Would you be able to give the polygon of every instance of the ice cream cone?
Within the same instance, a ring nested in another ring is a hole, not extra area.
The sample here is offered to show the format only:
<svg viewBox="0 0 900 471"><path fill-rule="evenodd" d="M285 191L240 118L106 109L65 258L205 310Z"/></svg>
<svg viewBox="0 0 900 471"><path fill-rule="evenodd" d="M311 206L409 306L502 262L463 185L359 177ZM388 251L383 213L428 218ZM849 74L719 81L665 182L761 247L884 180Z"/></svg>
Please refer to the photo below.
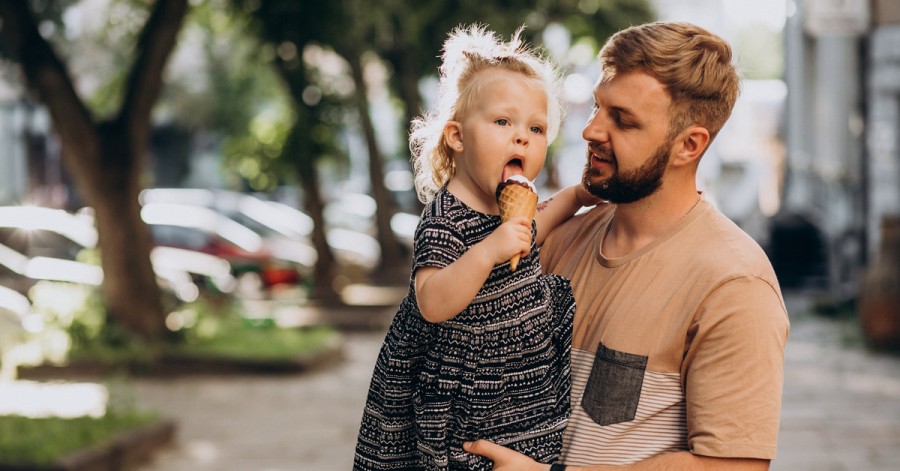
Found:
<svg viewBox="0 0 900 471"><path fill-rule="evenodd" d="M497 196L499 209L502 222L505 222L516 216L522 216L528 219L529 221L533 219L536 211L538 196L532 189L528 183L524 183L516 180L508 180L502 183ZM515 271L520 259L520 255L516 254L510 260L510 270Z"/></svg>

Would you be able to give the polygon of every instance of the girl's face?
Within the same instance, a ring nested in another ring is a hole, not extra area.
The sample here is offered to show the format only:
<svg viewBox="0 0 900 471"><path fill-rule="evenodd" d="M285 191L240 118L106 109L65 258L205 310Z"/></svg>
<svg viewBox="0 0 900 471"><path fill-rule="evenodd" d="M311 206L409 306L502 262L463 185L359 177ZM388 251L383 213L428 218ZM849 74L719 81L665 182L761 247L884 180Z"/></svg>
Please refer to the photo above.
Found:
<svg viewBox="0 0 900 471"><path fill-rule="evenodd" d="M448 183L448 189L473 209L495 215L498 211L495 195L497 186L511 175L520 174L532 180L537 176L544 164L547 148L547 96L540 83L519 73L502 70L490 70L481 73L476 79L480 81L469 109L459 122L450 122L445 129L445 136L454 153L456 176Z"/></svg>

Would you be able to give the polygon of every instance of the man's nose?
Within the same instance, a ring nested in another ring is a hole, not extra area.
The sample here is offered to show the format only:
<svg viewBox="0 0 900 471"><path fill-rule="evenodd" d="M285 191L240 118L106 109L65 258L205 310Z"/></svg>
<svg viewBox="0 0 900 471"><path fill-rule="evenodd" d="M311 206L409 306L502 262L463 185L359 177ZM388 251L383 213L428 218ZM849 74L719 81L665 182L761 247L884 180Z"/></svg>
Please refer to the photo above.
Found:
<svg viewBox="0 0 900 471"><path fill-rule="evenodd" d="M587 141L602 142L607 142L609 138L607 123L601 112L593 112L584 127L582 135L583 139Z"/></svg>

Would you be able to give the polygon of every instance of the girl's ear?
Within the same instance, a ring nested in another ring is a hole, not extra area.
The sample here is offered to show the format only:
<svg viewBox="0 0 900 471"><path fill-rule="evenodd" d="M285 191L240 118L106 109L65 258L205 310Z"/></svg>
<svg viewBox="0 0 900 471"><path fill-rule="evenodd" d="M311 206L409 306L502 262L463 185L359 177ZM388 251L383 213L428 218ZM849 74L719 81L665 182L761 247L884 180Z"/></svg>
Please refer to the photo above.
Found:
<svg viewBox="0 0 900 471"><path fill-rule="evenodd" d="M685 165L692 164L696 165L706 149L710 141L709 131L705 128L700 126L694 126L683 131L676 142L677 149L676 150L674 163L677 165Z"/></svg>
<svg viewBox="0 0 900 471"><path fill-rule="evenodd" d="M443 128L443 136L446 143L454 152L460 152L463 150L462 135L462 127L460 122L456 121L448 121Z"/></svg>

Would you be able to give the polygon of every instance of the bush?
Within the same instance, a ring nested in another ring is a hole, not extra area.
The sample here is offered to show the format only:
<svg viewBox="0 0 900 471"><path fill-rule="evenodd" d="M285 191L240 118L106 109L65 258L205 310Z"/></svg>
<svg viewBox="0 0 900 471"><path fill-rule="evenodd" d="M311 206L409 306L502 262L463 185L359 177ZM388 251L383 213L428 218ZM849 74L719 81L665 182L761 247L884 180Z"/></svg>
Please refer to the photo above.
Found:
<svg viewBox="0 0 900 471"><path fill-rule="evenodd" d="M45 467L69 453L84 449L102 445L111 441L122 433L150 424L157 420L156 415L151 413L133 413L109 413L99 418L88 417L68 418L31 418L19 416L0 416L0 455L3 463L26 463Z"/></svg>
<svg viewBox="0 0 900 471"><path fill-rule="evenodd" d="M139 410L130 384L123 378L112 378L105 386L107 397L104 413L98 417L87 416L79 417L41 417L35 418L16 415L0 415L0 464L19 464L46 467L69 453L105 445L124 433L156 422L160 419L155 411ZM53 384L48 384L43 387L53 388Z"/></svg>
<svg viewBox="0 0 900 471"><path fill-rule="evenodd" d="M161 355L188 355L229 359L270 360L289 360L314 353L326 347L337 333L331 327L289 329L277 327L272 318L250 318L246 314L242 303L231 294L206 292L196 300L188 303L173 303L171 299L167 299L168 313L165 323L170 332L165 342L151 345L134 336L107 315L97 288L58 282L41 282L32 289L34 308L43 316L43 330L33 335L32 341L40 345L45 362L59 364L68 361L95 363L108 367L143 370L151 368Z"/></svg>

